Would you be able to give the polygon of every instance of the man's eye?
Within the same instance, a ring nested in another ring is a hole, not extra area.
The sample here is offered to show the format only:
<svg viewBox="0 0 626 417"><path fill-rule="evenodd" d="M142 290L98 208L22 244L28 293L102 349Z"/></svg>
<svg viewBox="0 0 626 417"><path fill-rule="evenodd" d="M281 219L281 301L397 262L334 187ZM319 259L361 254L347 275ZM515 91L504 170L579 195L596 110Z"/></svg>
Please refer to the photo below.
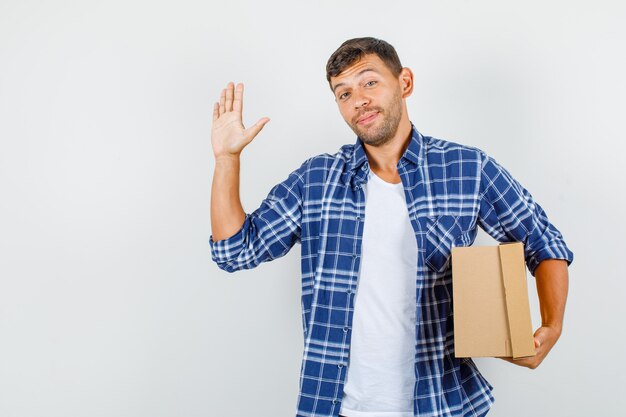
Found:
<svg viewBox="0 0 626 417"><path fill-rule="evenodd" d="M368 82L367 81L366 86L372 86L376 84L376 81L373 80Z"/></svg>
<svg viewBox="0 0 626 417"><path fill-rule="evenodd" d="M350 94L347 92L343 93L339 96L339 99L343 99L342 100L346 98L348 98L346 97Z"/></svg>

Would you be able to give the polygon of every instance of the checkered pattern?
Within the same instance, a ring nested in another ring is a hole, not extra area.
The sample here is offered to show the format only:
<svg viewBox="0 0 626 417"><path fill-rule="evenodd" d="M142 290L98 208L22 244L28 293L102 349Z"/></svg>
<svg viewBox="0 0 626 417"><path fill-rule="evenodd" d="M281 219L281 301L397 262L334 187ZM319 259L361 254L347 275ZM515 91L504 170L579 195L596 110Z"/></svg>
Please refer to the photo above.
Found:
<svg viewBox="0 0 626 417"><path fill-rule="evenodd" d="M413 126L412 138L397 167L403 184L410 218L419 250L416 279L416 332L414 410L416 416L484 416L493 403L492 388L469 358L456 358L454 354L450 254L452 246L468 246L474 241L478 226L501 242L519 241L524 243L527 265L532 273L541 260L549 258L564 259L570 263L573 258L560 233L549 221L543 210L510 174L481 150L421 135ZM362 142L358 138L355 145L344 145L335 155L323 154L308 159L284 181L273 188L258 209L246 216L243 226L233 237L216 242L210 239L213 260L223 269L230 272L251 268L286 254L295 243L301 243L302 297L304 348L297 413L301 417L336 417L340 409L349 356L354 302L360 263L365 209L364 187L370 170Z"/></svg>

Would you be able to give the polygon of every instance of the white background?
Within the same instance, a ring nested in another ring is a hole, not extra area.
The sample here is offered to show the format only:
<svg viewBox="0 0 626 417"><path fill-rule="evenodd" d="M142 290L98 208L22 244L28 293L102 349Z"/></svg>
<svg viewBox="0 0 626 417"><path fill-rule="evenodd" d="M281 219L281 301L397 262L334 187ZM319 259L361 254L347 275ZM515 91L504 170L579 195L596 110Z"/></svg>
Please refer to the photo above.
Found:
<svg viewBox="0 0 626 417"><path fill-rule="evenodd" d="M64 1L0 0L0 417L294 416L302 347L298 245L284 258L229 276L210 261L210 188L213 166L210 138L211 106L228 80L246 83L245 124L267 115L272 120L242 155L241 192L245 211L252 212L272 188L309 157L354 142L354 135L341 119L325 80L325 60L344 40L357 36L377 36L395 46L404 65L414 69L416 89L408 102L411 119L422 133L475 146L491 154L533 193L575 253L565 327L561 340L541 367L533 372L493 358L476 360L495 390L496 402L489 416L618 416L626 407L623 391L626 305L624 277L624 124L626 113L625 5L619 1L493 1L344 2ZM534 323L539 324L537 305L533 297Z"/></svg>

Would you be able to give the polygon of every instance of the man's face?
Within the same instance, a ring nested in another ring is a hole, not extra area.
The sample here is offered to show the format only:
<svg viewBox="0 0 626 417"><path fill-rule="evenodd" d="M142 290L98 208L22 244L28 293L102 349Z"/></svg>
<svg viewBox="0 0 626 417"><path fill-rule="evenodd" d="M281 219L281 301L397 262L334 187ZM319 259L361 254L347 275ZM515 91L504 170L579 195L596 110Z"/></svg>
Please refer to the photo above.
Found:
<svg viewBox="0 0 626 417"><path fill-rule="evenodd" d="M381 146L393 138L396 133L403 114L403 101L399 79L395 77L380 58L374 54L368 54L346 69L336 77L331 77L331 84L341 115L355 133L365 143L372 146Z"/></svg>

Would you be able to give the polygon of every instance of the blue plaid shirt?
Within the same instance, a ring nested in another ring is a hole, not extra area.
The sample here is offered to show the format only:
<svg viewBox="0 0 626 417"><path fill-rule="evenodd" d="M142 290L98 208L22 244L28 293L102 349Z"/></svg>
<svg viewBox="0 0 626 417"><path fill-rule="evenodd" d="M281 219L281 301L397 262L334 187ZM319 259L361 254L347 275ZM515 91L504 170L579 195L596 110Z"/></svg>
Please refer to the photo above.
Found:
<svg viewBox="0 0 626 417"><path fill-rule="evenodd" d="M415 416L484 416L493 403L492 388L469 358L456 358L454 354L450 255L452 246L469 246L474 240L479 226L500 242L524 242L527 266L532 273L542 260L550 258L572 261L573 255L566 245L561 234L549 221L543 210L511 175L494 160L478 149L422 135L413 127L411 140L397 166L403 185L410 219L418 246L416 282L416 330L414 412ZM365 208L364 190L370 169L362 141L357 138L355 145L344 145L335 155L323 154L308 159L284 181L274 187L256 210L246 216L243 227L230 238L216 242L210 237L212 258L220 268L229 272L250 268L285 255L296 242L301 243L302 298L304 345L296 416L317 417L339 416L349 357L354 301L360 264Z"/></svg>

